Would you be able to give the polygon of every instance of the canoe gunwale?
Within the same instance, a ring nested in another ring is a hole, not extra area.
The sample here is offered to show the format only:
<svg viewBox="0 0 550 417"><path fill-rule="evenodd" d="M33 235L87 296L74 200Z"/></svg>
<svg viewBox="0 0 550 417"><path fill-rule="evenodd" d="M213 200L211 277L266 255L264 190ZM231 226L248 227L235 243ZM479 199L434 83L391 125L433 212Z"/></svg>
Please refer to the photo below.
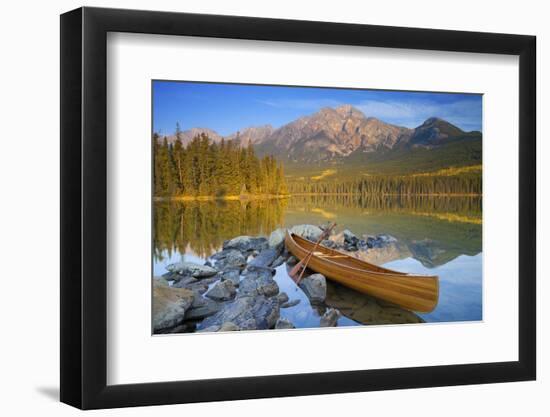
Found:
<svg viewBox="0 0 550 417"><path fill-rule="evenodd" d="M387 272L369 271L369 273L378 275L382 278L386 278L388 274L397 274L403 277L418 278L426 278L431 279L439 277L435 275L428 275L412 274L393 270L386 268L381 267L374 265L345 253L334 249L324 247L320 245L316 248L328 249L355 261L361 262L368 268L373 266L379 268L386 270ZM296 245L307 252L309 250L304 248L297 242L295 238L308 242L309 245L313 243L293 233L288 233ZM323 262L331 263L335 266L343 267L341 263L333 261L328 258L322 258ZM353 266L345 265L346 269L352 269L362 273L363 269L354 267ZM321 257L314 254L313 256Z"/></svg>
<svg viewBox="0 0 550 417"><path fill-rule="evenodd" d="M422 275L409 274L392 270L375 265L333 249L318 244L317 248L321 253L342 255L348 260L352 260L354 264L364 265L362 268L340 261L334 261L329 258L313 254L309 263L310 268L325 275L330 279L355 290L398 305L408 310L426 313L434 310L438 303L439 297L439 277ZM285 244L290 252L300 259L305 258L313 248L314 244L308 240L287 231L285 238Z"/></svg>

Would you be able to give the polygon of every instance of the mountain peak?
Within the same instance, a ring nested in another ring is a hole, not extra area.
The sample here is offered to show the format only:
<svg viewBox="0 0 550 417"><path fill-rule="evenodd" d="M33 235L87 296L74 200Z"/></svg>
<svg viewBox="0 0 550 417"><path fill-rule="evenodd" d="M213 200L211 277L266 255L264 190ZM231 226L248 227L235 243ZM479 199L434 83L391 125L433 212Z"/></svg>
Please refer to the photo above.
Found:
<svg viewBox="0 0 550 417"><path fill-rule="evenodd" d="M349 104L345 104L335 108L334 110L340 115L346 117L358 116L364 118L365 116L362 112L355 107Z"/></svg>
<svg viewBox="0 0 550 417"><path fill-rule="evenodd" d="M430 117L423 122L422 126L424 126L436 124L442 122L448 123L442 119L438 117Z"/></svg>
<svg viewBox="0 0 550 417"><path fill-rule="evenodd" d="M415 129L411 142L415 144L430 146L431 145L437 145L450 138L458 137L464 135L465 132L456 126L443 119L436 117L430 117L421 125Z"/></svg>

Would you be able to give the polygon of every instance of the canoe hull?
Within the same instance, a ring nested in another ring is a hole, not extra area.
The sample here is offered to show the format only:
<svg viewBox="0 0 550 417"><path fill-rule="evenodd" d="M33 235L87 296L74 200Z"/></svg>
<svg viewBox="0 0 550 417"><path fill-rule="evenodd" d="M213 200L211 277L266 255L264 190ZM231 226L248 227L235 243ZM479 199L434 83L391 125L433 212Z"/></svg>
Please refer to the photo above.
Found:
<svg viewBox="0 0 550 417"><path fill-rule="evenodd" d="M308 263L308 268L323 275L332 280L352 289L381 299L395 304L409 310L426 313L432 311L437 305L439 293L439 280L437 276L428 276L412 275L377 266L352 257L344 253L324 247L319 245ZM314 244L287 231L285 242L287 249L300 260L307 256L313 248Z"/></svg>

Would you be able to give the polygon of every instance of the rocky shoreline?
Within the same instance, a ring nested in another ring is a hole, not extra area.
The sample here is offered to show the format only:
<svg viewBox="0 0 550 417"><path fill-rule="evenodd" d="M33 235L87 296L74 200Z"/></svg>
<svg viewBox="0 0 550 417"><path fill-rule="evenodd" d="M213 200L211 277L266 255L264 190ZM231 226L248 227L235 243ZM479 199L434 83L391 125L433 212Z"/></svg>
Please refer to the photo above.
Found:
<svg viewBox="0 0 550 417"><path fill-rule="evenodd" d="M167 273L153 279L153 330L155 334L197 332L217 332L243 330L288 329L295 328L295 324L280 315L282 309L291 308L300 303L300 299L290 299L289 295L281 291L274 277L276 267L286 264L290 268L298 260L288 253L284 245L285 229L280 228L272 232L269 237L239 236L224 242L222 250L209 257L203 265L190 262L179 262L167 266ZM322 244L362 258L385 251L397 244L396 239L388 235L358 237L348 230L330 235ZM319 306L319 327L335 327L342 314L338 309L325 304L327 296L327 283L324 275L313 273L301 279L300 286L312 306ZM324 226L304 225L293 226L290 231L312 241L317 241L323 232Z"/></svg>

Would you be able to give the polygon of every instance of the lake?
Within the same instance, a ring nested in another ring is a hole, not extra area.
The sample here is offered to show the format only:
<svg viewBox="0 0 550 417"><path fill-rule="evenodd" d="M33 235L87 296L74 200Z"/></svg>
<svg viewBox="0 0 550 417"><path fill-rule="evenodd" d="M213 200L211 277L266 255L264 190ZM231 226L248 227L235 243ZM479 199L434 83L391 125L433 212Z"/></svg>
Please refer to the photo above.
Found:
<svg viewBox="0 0 550 417"><path fill-rule="evenodd" d="M435 310L427 314L416 314L354 291L327 280L327 299L324 305L311 305L307 297L288 275L286 264L279 266L274 277L282 291L286 292L292 300L300 300L297 306L281 309L281 317L288 318L298 328L319 327L319 318L329 306L338 308L343 314L338 322L339 326L390 324L421 322L482 321L482 197L437 196L407 197L343 195L303 195L284 199L233 201L154 202L153 268L155 277L164 274L166 265L183 259L202 263L214 253L220 250L224 241L240 235L267 236L276 228L304 224L338 223L337 232L347 228L359 237L363 235L389 234L398 240L397 249L380 254L377 264L400 271L421 274L438 275L440 279L439 303Z"/></svg>

